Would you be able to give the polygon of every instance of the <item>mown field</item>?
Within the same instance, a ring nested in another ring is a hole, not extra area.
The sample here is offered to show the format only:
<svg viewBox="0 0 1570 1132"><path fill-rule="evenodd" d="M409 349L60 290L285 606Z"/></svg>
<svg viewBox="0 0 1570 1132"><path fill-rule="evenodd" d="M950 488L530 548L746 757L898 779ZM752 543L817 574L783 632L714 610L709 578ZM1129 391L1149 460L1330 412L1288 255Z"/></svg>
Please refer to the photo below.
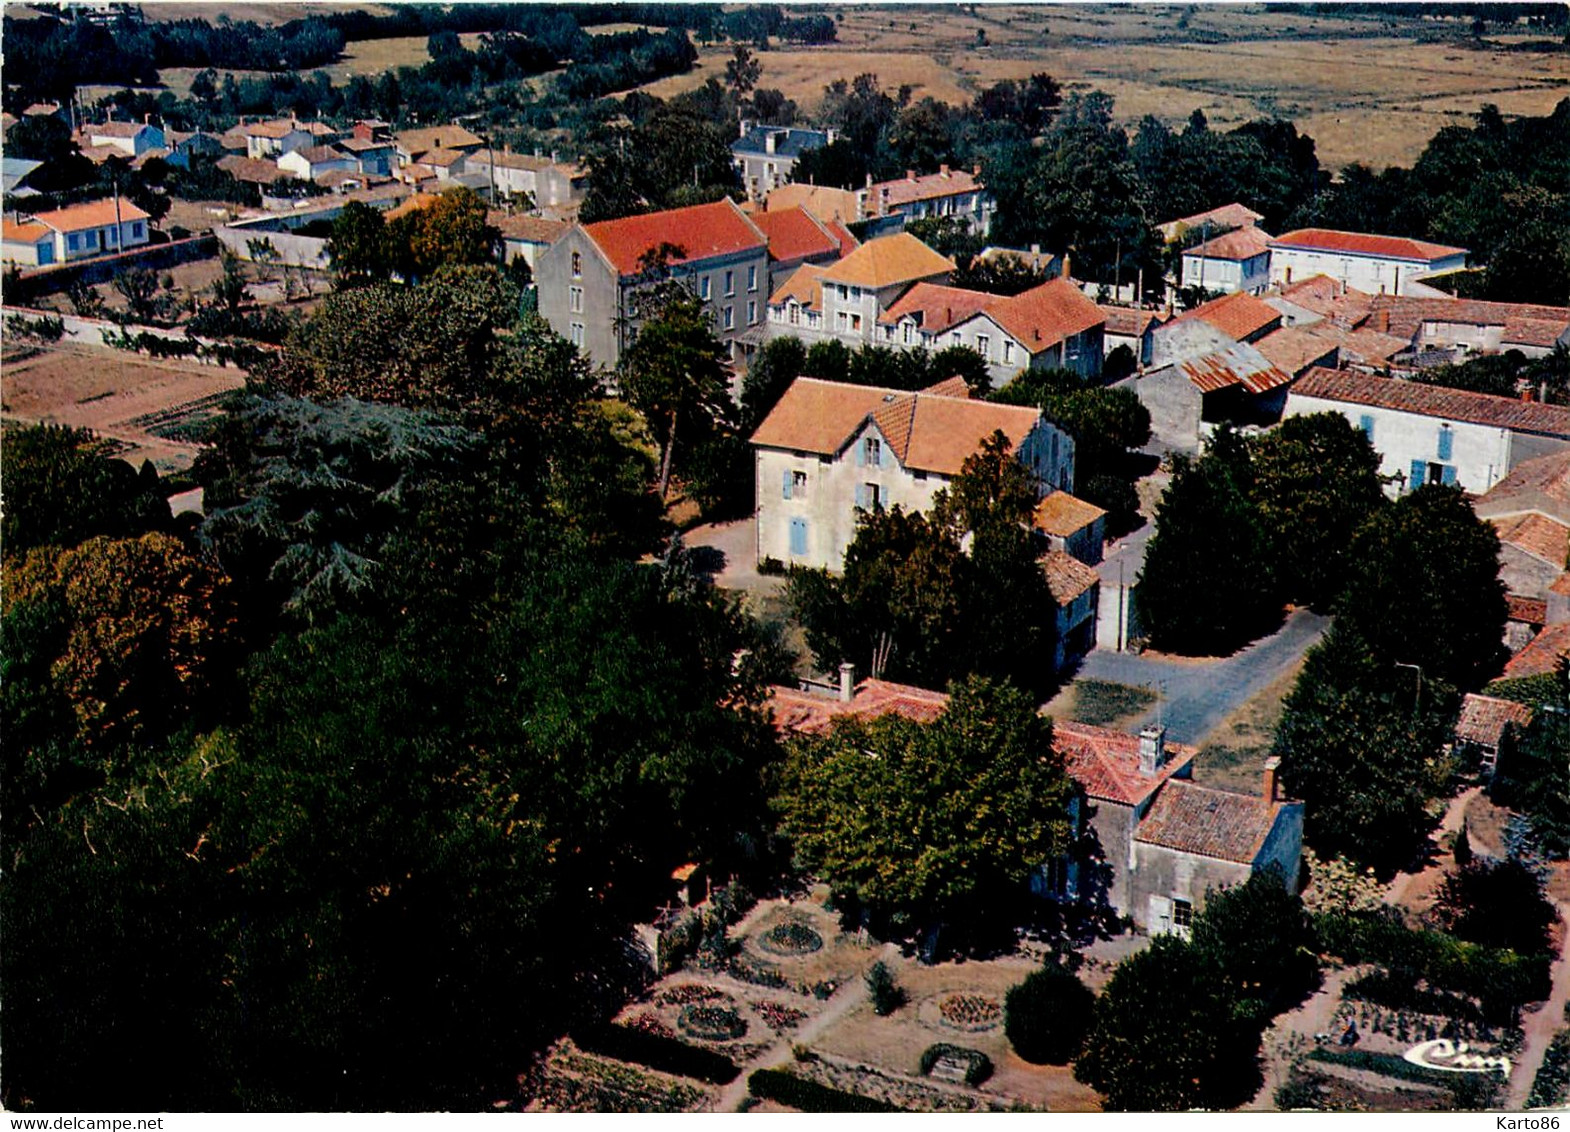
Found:
<svg viewBox="0 0 1570 1132"><path fill-rule="evenodd" d="M1070 90L1102 89L1115 97L1117 117L1131 124L1147 113L1178 124L1199 108L1220 128L1267 114L1288 117L1317 139L1321 161L1334 168L1358 160L1380 167L1414 160L1436 129L1464 121L1485 103L1495 103L1507 114L1544 114L1570 93L1570 53L1505 50L1503 44L1533 36L1493 37L1484 49L1439 39L1446 28L1437 22L1307 17L1250 7L993 7L846 8L836 44L820 48L767 51L761 85L780 89L810 112L831 80L874 72L886 88L909 84L915 96L959 102L993 82L1045 70ZM665 97L723 75L728 49L705 49L697 70L649 85L648 92Z"/></svg>

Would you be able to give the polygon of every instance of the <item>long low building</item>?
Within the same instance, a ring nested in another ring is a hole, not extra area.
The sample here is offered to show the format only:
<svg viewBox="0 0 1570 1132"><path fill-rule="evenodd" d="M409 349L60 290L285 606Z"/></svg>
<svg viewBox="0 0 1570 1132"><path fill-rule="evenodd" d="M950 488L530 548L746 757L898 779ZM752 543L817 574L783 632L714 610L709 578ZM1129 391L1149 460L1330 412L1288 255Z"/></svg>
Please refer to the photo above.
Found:
<svg viewBox="0 0 1570 1132"><path fill-rule="evenodd" d="M1271 285L1287 285L1321 274L1370 294L1406 294L1411 284L1419 278L1462 269L1466 266L1469 250L1410 238L1311 228L1286 233L1269 241L1269 274Z"/></svg>
<svg viewBox="0 0 1570 1132"><path fill-rule="evenodd" d="M1477 393L1392 378L1315 367L1296 382L1287 396L1286 416L1330 411L1340 413L1366 433L1381 458L1381 474L1394 477L1394 491L1410 490L1429 481L1457 485L1471 494L1483 494L1526 460L1570 450L1570 408Z"/></svg>

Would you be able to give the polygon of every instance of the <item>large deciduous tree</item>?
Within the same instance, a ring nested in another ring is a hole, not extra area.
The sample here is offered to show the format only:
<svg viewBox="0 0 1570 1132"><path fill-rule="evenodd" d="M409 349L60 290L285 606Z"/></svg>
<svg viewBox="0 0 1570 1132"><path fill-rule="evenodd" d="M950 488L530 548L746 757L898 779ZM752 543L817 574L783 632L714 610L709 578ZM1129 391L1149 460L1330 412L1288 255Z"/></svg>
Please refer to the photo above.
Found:
<svg viewBox="0 0 1570 1132"><path fill-rule="evenodd" d="M3 517L0 521L0 542L6 555L19 555L43 545L70 547L92 536L126 537L168 528L171 522L170 508L153 465L144 463L139 473L124 461L108 457L90 432L57 425L41 424L9 432L0 451L0 472L5 498Z"/></svg>

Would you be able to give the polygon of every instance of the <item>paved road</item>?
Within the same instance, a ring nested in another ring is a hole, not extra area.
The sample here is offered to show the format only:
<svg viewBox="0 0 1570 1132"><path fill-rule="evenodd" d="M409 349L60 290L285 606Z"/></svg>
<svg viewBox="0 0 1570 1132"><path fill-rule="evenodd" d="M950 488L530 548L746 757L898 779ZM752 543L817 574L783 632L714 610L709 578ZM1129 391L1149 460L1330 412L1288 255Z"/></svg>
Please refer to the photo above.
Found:
<svg viewBox="0 0 1570 1132"><path fill-rule="evenodd" d="M1172 741L1198 744L1237 707L1286 672L1321 637L1330 619L1305 610L1296 610L1278 631L1230 657L1212 660L1165 659L1101 650L1091 651L1076 676L1164 690L1162 703L1148 712L1135 726L1156 720L1158 711Z"/></svg>

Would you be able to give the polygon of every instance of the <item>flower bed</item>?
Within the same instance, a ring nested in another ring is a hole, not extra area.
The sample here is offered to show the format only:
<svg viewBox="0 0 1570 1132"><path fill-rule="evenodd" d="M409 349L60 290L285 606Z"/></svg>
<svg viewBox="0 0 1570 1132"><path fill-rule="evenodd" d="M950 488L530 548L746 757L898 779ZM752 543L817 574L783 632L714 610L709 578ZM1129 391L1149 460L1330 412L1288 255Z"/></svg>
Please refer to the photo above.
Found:
<svg viewBox="0 0 1570 1132"><path fill-rule="evenodd" d="M998 1000L990 996L972 993L961 993L947 996L939 1002L938 1008L943 1023L955 1029L967 1032L978 1032L992 1029L1001 1024L1003 1013L1002 1007Z"/></svg>
<svg viewBox="0 0 1570 1132"><path fill-rule="evenodd" d="M747 1031L747 1023L736 1010L728 1007L700 1004L683 1006L677 1022L679 1028L693 1037L711 1041L727 1041L743 1037Z"/></svg>
<svg viewBox="0 0 1570 1132"><path fill-rule="evenodd" d="M809 1016L804 1011L772 1002L766 1001L755 1006L756 1011L768 1026L778 1032L795 1028Z"/></svg>
<svg viewBox="0 0 1570 1132"><path fill-rule="evenodd" d="M647 1012L642 1012L628 1019L624 1024L628 1029L643 1033L666 1038L671 1038L675 1036L673 1030L656 1016Z"/></svg>
<svg viewBox="0 0 1570 1132"><path fill-rule="evenodd" d="M757 938L758 947L766 952L777 956L792 957L806 955L819 951L823 946L822 936L808 924L798 920L788 920L771 927Z"/></svg>
<svg viewBox="0 0 1570 1132"><path fill-rule="evenodd" d="M719 1001L730 1002L730 996L717 988L698 984L690 984L675 987L661 992L655 999L660 1005L675 1006L683 1006L695 1003L706 1003Z"/></svg>

